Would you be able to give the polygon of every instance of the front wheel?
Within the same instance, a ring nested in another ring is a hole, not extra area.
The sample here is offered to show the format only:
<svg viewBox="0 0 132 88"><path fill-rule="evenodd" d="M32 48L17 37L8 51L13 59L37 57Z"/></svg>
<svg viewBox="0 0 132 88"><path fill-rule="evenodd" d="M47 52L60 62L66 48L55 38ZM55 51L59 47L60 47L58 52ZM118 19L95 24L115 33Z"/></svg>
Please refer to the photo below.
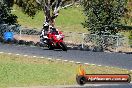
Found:
<svg viewBox="0 0 132 88"><path fill-rule="evenodd" d="M63 51L67 51L67 47L65 43L61 42L60 45Z"/></svg>

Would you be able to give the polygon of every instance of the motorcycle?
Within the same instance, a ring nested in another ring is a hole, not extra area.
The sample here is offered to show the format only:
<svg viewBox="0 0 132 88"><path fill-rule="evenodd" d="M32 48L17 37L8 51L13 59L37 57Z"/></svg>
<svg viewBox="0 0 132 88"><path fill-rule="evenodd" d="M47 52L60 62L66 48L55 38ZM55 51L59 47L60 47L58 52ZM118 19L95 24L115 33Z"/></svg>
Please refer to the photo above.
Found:
<svg viewBox="0 0 132 88"><path fill-rule="evenodd" d="M64 39L64 35L61 33L63 32L57 31L53 32L51 32L47 33L47 35L45 38L44 36L43 43L44 44L51 50L56 49L62 49L63 51L67 51L67 47L63 40Z"/></svg>

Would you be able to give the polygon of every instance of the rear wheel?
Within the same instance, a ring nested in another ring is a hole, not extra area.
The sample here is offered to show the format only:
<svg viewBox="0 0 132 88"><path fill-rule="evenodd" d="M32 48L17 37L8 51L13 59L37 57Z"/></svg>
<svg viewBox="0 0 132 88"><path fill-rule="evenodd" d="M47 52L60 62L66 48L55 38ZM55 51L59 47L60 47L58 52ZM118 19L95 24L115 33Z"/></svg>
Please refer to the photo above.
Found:
<svg viewBox="0 0 132 88"><path fill-rule="evenodd" d="M61 42L60 45L63 51L67 51L67 47L66 44Z"/></svg>
<svg viewBox="0 0 132 88"><path fill-rule="evenodd" d="M50 43L48 46L49 50L53 50L54 48Z"/></svg>
<svg viewBox="0 0 132 88"><path fill-rule="evenodd" d="M53 50L54 48L52 44L50 39L47 39L47 43L49 50Z"/></svg>

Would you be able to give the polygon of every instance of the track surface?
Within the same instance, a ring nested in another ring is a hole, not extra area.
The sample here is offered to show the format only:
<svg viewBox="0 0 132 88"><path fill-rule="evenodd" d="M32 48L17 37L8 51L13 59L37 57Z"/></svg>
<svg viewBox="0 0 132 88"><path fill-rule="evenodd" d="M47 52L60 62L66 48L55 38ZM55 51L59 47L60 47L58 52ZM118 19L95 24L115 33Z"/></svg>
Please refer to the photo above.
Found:
<svg viewBox="0 0 132 88"><path fill-rule="evenodd" d="M19 54L26 55L37 56L41 56L55 58L64 59L72 61L72 60L75 61L85 63L96 64L98 65L111 66L127 69L132 70L132 54L128 54L114 53L97 52L88 51L72 50L68 50L67 52L58 50L53 50L43 49L39 47L35 47L23 46L14 45L2 44L0 42L0 52L12 53L17 54L17 53Z"/></svg>
<svg viewBox="0 0 132 88"><path fill-rule="evenodd" d="M128 54L112 53L97 52L85 51L74 50L70 50L66 52L57 50L56 51L52 50L48 50L37 47L22 46L14 45L0 44L0 52L10 53L26 55L37 56L41 56L55 58L66 59L72 61L70 60L79 61L85 63L91 63L95 64L108 66L112 66L128 69L132 69L132 55ZM132 88L132 84L127 84L111 85L99 85L93 84L93 86L91 85L90 87L89 85L83 86L81 88L128 88ZM76 86L59 87L55 87L58 88L80 88L80 87L81 86L76 85ZM35 88L53 88L51 87L32 87ZM26 87L29 88L31 87Z"/></svg>
<svg viewBox="0 0 132 88"><path fill-rule="evenodd" d="M80 87L74 87L76 86L70 87L60 87L63 88L132 88L132 84L122 84L114 85L116 84L112 85L111 84L107 85L103 84L105 85L98 85L94 84L92 85L88 85ZM57 87L56 86L56 88L57 88Z"/></svg>
<svg viewBox="0 0 132 88"><path fill-rule="evenodd" d="M10 87L13 88L132 88L132 84L126 84L128 83L124 84L87 84L83 86L75 85L62 85L48 86L39 86L25 87Z"/></svg>

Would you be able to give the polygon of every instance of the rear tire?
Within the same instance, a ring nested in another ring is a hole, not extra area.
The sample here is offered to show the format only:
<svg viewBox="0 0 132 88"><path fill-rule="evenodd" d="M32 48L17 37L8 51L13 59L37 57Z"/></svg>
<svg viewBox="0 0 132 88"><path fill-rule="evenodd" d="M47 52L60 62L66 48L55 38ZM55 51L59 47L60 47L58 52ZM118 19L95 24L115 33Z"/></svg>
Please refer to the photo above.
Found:
<svg viewBox="0 0 132 88"><path fill-rule="evenodd" d="M49 50L53 50L55 48L51 45L48 45Z"/></svg>
<svg viewBox="0 0 132 88"><path fill-rule="evenodd" d="M50 38L49 40L48 38L47 43L49 50L53 50L54 48L52 44Z"/></svg>
<svg viewBox="0 0 132 88"><path fill-rule="evenodd" d="M67 51L67 47L66 44L61 42L60 45L63 51Z"/></svg>

